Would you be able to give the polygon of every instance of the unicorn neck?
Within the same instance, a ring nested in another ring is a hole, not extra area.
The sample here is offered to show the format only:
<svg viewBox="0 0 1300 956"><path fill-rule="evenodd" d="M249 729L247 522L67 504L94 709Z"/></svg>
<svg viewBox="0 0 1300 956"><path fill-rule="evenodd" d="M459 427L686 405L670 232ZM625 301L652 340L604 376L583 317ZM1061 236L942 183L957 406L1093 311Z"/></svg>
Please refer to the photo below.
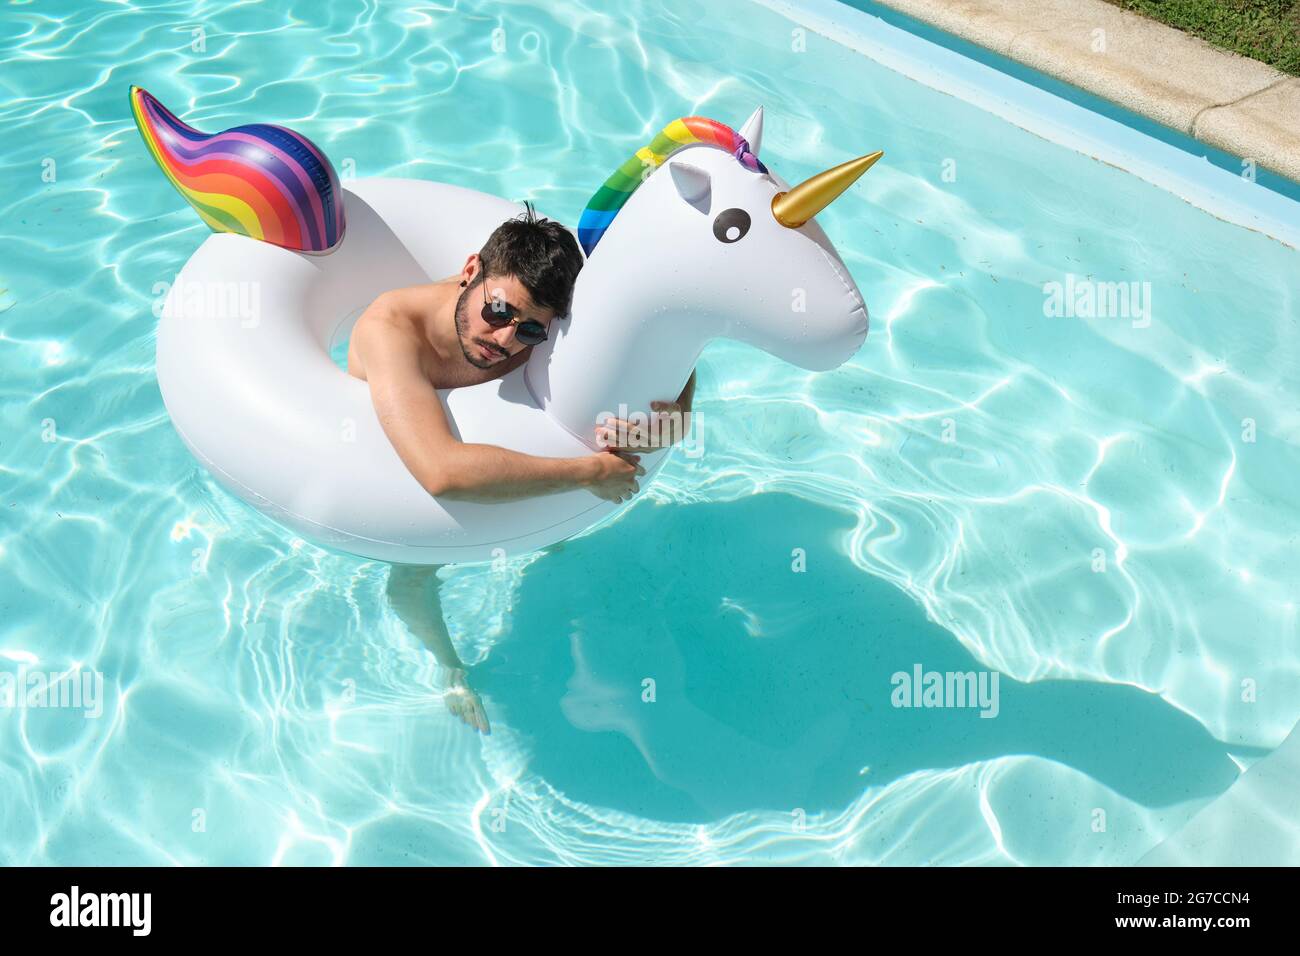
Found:
<svg viewBox="0 0 1300 956"><path fill-rule="evenodd" d="M575 287L571 317L551 324L559 332L535 349L526 367L526 381L533 396L555 421L595 448L594 427L602 413L627 418L625 413L650 412L652 400L675 400L683 389L705 344L714 334L700 311L667 305L666 298L673 293L662 277L649 275L633 261L632 268L602 268L599 259L583 268Z"/></svg>

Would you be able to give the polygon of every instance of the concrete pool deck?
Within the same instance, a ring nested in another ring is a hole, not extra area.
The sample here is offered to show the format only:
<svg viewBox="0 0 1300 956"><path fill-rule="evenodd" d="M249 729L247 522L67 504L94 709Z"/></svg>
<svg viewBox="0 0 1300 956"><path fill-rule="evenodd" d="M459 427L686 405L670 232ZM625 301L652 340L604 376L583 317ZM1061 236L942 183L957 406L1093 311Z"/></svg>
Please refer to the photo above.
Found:
<svg viewBox="0 0 1300 956"><path fill-rule="evenodd" d="M1181 31L1096 0L897 0L875 0L880 4L1116 103L1189 136L1300 182L1300 80L1259 62L1224 51Z"/></svg>

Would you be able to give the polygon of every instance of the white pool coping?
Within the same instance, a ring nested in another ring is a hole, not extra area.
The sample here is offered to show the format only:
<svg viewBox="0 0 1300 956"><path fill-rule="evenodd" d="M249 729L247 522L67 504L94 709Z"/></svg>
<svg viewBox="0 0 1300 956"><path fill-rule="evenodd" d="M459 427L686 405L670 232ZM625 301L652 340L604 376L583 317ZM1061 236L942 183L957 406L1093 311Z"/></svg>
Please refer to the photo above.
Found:
<svg viewBox="0 0 1300 956"><path fill-rule="evenodd" d="M806 29L854 51L925 86L960 99L1040 137L1116 167L1174 195L1224 221L1264 234L1300 250L1300 203L1161 140L892 25L882 19L835 0L753 0Z"/></svg>
<svg viewBox="0 0 1300 956"><path fill-rule="evenodd" d="M1238 157L1244 157L1300 184L1300 79L1259 61L1219 48L1186 32L1115 5L1114 0L873 0L874 5L898 12L1124 107L1132 112Z"/></svg>

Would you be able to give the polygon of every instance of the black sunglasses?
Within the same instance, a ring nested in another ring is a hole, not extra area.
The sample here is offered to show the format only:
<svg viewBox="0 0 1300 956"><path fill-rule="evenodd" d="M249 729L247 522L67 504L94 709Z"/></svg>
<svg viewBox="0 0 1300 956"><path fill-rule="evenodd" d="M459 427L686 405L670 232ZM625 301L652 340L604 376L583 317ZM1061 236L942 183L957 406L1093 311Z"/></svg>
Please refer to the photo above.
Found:
<svg viewBox="0 0 1300 956"><path fill-rule="evenodd" d="M485 322L494 328L503 328L514 323L516 327L516 338L522 345L533 346L545 341L548 337L547 328L533 320L520 320L519 310L505 302L488 300L486 282L484 282L484 304L481 315Z"/></svg>

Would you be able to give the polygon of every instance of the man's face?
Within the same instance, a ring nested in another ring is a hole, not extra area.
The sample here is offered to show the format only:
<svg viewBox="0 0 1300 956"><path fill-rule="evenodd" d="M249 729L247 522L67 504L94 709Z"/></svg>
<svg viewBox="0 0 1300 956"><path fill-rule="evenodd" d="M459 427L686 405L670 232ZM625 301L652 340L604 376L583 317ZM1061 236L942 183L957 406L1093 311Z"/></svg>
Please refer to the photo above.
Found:
<svg viewBox="0 0 1300 956"><path fill-rule="evenodd" d="M478 368L492 368L526 348L516 338L517 326L513 323L496 329L482 317L485 304L494 306L497 314L515 316L521 322L533 321L548 329L554 315L552 311L535 305L524 286L513 276L489 276L484 282L474 281L461 293L456 306L455 319L460 344L466 360Z"/></svg>

